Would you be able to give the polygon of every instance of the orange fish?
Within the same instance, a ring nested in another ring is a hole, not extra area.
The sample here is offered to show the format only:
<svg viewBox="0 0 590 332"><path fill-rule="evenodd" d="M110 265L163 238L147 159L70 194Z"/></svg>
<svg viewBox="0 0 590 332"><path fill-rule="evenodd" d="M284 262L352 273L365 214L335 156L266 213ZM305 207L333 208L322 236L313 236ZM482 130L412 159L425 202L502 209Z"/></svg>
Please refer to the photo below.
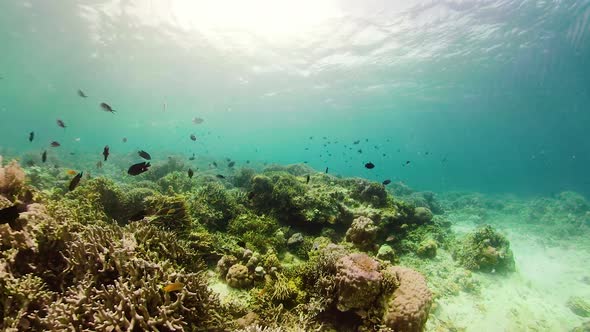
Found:
<svg viewBox="0 0 590 332"><path fill-rule="evenodd" d="M78 172L74 170L68 170L65 172L69 175L76 175Z"/></svg>
<svg viewBox="0 0 590 332"><path fill-rule="evenodd" d="M181 290L184 286L184 284L180 282L173 282L175 283L171 283L163 287L163 290L166 292L172 292Z"/></svg>

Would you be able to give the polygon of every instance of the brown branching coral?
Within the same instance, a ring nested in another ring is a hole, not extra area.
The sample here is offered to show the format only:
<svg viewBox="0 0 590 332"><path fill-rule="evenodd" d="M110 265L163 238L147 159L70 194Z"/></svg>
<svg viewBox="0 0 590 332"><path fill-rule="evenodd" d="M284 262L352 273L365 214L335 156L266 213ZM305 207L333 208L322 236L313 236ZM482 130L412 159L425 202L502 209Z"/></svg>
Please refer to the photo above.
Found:
<svg viewBox="0 0 590 332"><path fill-rule="evenodd" d="M19 195L25 184L25 173L21 167L19 166L18 162L14 160L5 166L3 166L3 159L0 155L0 195L3 195L7 198L12 201Z"/></svg>

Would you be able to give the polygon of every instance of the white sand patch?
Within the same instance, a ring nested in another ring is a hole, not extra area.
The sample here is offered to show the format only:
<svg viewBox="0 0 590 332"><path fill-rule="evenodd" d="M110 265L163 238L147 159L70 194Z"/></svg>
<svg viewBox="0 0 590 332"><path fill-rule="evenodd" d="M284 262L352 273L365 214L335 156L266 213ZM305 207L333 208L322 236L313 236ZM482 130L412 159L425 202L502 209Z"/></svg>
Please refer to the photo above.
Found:
<svg viewBox="0 0 590 332"><path fill-rule="evenodd" d="M586 251L578 249L573 245L566 247L547 246L543 238L522 230L514 231L503 225L494 226L507 235L516 260L517 272L507 276L491 274L475 274L482 286L481 294L477 296L463 293L455 297L450 297L439 300L434 315L428 323L428 331L454 330L475 331L568 331L588 320L573 313L566 305L568 298L574 295L590 300L590 285L581 282L582 277L590 275L588 265L590 254ZM453 228L460 233L472 230L473 224L456 224Z"/></svg>

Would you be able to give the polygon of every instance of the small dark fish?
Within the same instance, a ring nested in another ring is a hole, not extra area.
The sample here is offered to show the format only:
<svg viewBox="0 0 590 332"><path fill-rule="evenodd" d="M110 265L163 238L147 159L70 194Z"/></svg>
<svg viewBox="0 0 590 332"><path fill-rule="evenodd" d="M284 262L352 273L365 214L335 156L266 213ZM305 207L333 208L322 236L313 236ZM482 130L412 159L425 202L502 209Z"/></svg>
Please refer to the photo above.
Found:
<svg viewBox="0 0 590 332"><path fill-rule="evenodd" d="M214 167L218 167L217 163L216 162L212 162L212 164Z"/></svg>
<svg viewBox="0 0 590 332"><path fill-rule="evenodd" d="M51 147L60 147L61 145L60 143L56 141L52 141L50 144Z"/></svg>
<svg viewBox="0 0 590 332"><path fill-rule="evenodd" d="M193 177L194 173L192 169L188 169L188 177L191 178Z"/></svg>
<svg viewBox="0 0 590 332"><path fill-rule="evenodd" d="M386 154L384 153L381 155L384 157L386 157Z"/></svg>
<svg viewBox="0 0 590 332"><path fill-rule="evenodd" d="M427 151L426 150L425 155L429 155L429 152Z"/></svg>
<svg viewBox="0 0 590 332"><path fill-rule="evenodd" d="M232 161L231 160L231 159L227 157L224 159L228 162Z"/></svg>
<svg viewBox="0 0 590 332"><path fill-rule="evenodd" d="M0 209L0 224L4 224L9 223L7 224L11 225L18 219L20 210L17 204L13 206L2 209Z"/></svg>
<svg viewBox="0 0 590 332"><path fill-rule="evenodd" d="M74 177L71 181L68 188L69 188L69 191L73 191L78 185L83 175L83 172L81 172L74 176Z"/></svg>
<svg viewBox="0 0 590 332"><path fill-rule="evenodd" d="M329 168L327 167L326 166L325 173L328 174Z"/></svg>
<svg viewBox="0 0 590 332"><path fill-rule="evenodd" d="M127 173L130 175L135 176L143 173L145 172L149 170L147 169L151 166L149 162L142 162L140 163L135 164L131 166L130 166Z"/></svg>
<svg viewBox="0 0 590 332"><path fill-rule="evenodd" d="M78 96L83 97L81 98L86 98L88 97L83 91L79 89L77 92Z"/></svg>
<svg viewBox="0 0 590 332"><path fill-rule="evenodd" d="M408 159L405 163L405 165L407 165L411 163L410 159L409 161Z"/></svg>
<svg viewBox="0 0 590 332"><path fill-rule="evenodd" d="M391 183L391 180L389 179L387 179L382 182L383 185L387 185Z"/></svg>
<svg viewBox="0 0 590 332"><path fill-rule="evenodd" d="M304 164L308 164L308 161L304 161Z"/></svg>
<svg viewBox="0 0 590 332"><path fill-rule="evenodd" d="M310 136L309 139L312 140L313 138L313 136Z"/></svg>
<svg viewBox="0 0 590 332"><path fill-rule="evenodd" d="M125 137L123 137L122 140L123 143L126 143L128 139Z"/></svg>
<svg viewBox="0 0 590 332"><path fill-rule="evenodd" d="M29 135L29 142L32 142L34 139L35 134L32 130Z"/></svg>
<svg viewBox="0 0 590 332"><path fill-rule="evenodd" d="M60 119L57 119L56 122L58 126L65 129L66 127L65 123Z"/></svg>
<svg viewBox="0 0 590 332"><path fill-rule="evenodd" d="M129 216L129 221L138 221L144 219L147 213L145 210L142 210L138 212L130 217Z"/></svg>
<svg viewBox="0 0 590 332"><path fill-rule="evenodd" d="M149 160L151 160L151 158L150 154L143 150L139 150L141 151L138 151L138 155L144 159Z"/></svg>
<svg viewBox="0 0 590 332"><path fill-rule="evenodd" d="M357 140L352 143L356 145L360 143L360 140Z"/></svg>
<svg viewBox="0 0 590 332"><path fill-rule="evenodd" d="M373 163L369 162L364 165L365 167L365 168L369 169L373 169L375 166Z"/></svg>
<svg viewBox="0 0 590 332"><path fill-rule="evenodd" d="M235 161L230 161L232 162L229 162L227 166L228 168L232 168L235 164Z"/></svg>
<svg viewBox="0 0 590 332"><path fill-rule="evenodd" d="M204 119L198 117L194 117L196 118L193 118L192 122L194 123L192 124L200 124L204 122Z"/></svg>
<svg viewBox="0 0 590 332"><path fill-rule="evenodd" d="M222 174L217 174L216 177L220 179L225 179L225 176L221 175Z"/></svg>
<svg viewBox="0 0 590 332"><path fill-rule="evenodd" d="M248 193L247 198L250 200L254 198L255 194L252 190L251 192Z"/></svg>
<svg viewBox="0 0 590 332"><path fill-rule="evenodd" d="M306 178L306 184L308 184L310 180L310 175L307 175Z"/></svg>
<svg viewBox="0 0 590 332"><path fill-rule="evenodd" d="M109 146L105 146L103 150L104 161L106 162L110 153L110 151Z"/></svg>
<svg viewBox="0 0 590 332"><path fill-rule="evenodd" d="M192 135L191 133L190 138L192 141L196 141L197 139L197 138L193 133Z"/></svg>
<svg viewBox="0 0 590 332"><path fill-rule="evenodd" d="M112 113L114 114L116 112L109 104L102 102L100 105L103 111Z"/></svg>
<svg viewBox="0 0 590 332"><path fill-rule="evenodd" d="M191 157L187 158L192 161L195 160L195 154L193 153Z"/></svg>
<svg viewBox="0 0 590 332"><path fill-rule="evenodd" d="M42 161L44 164L47 160L47 151L44 151L42 154Z"/></svg>
<svg viewBox="0 0 590 332"><path fill-rule="evenodd" d="M367 142L370 140L366 139L364 140Z"/></svg>
<svg viewBox="0 0 590 332"><path fill-rule="evenodd" d="M97 169L101 169L103 166L103 165L102 161L98 161L96 165Z"/></svg>
<svg viewBox="0 0 590 332"><path fill-rule="evenodd" d="M250 160L246 160L246 164L250 164Z"/></svg>
<svg viewBox="0 0 590 332"><path fill-rule="evenodd" d="M360 154L362 154L363 150L362 152L362 149L358 149L357 152Z"/></svg>

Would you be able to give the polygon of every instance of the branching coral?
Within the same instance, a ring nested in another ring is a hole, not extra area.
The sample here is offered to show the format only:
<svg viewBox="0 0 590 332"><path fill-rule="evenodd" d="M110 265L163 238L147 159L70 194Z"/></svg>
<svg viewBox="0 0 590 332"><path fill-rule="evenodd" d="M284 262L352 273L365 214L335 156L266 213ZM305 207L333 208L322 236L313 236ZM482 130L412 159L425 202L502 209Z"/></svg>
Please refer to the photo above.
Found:
<svg viewBox="0 0 590 332"><path fill-rule="evenodd" d="M11 161L10 163L3 167L3 160L1 155L0 157L0 194L13 201L17 198L23 189L25 184L25 173L19 165L16 160Z"/></svg>

